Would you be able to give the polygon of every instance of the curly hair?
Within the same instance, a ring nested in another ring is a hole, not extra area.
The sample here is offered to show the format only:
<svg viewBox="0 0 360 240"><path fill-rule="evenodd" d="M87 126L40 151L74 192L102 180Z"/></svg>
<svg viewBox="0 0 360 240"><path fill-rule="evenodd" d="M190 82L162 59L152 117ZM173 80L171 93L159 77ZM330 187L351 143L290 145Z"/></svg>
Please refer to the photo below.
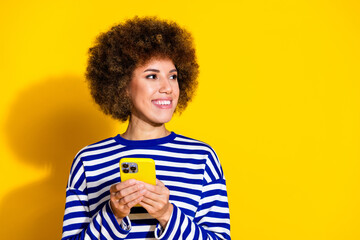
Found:
<svg viewBox="0 0 360 240"><path fill-rule="evenodd" d="M195 92L197 85L197 78L199 70L199 66L197 62L192 36L189 32L179 26L177 23L159 19L155 17L141 17L135 17L113 27L108 31L99 35L96 40L94 46L89 49L89 56L86 74L92 96L103 112L121 121L126 121L131 114L131 102L126 90L136 67L140 66L155 57L168 58L172 60L178 72L178 81L180 92L178 104L176 110L178 112L182 112L191 100Z"/></svg>

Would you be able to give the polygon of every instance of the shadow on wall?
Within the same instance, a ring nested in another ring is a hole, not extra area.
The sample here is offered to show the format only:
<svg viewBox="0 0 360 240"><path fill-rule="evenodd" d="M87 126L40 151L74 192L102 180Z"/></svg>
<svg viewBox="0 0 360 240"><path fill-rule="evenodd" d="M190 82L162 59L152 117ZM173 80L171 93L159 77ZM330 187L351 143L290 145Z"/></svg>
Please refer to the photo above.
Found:
<svg viewBox="0 0 360 240"><path fill-rule="evenodd" d="M83 78L70 76L43 81L20 92L12 107L4 128L9 146L21 161L32 166L41 168L50 167L51 173L47 178L14 190L5 197L0 206L1 217L0 222L0 239L17 239L38 240L61 239L62 221L65 203L65 191L68 175L72 161L76 153L84 146L114 135L114 121L100 112L93 103Z"/></svg>

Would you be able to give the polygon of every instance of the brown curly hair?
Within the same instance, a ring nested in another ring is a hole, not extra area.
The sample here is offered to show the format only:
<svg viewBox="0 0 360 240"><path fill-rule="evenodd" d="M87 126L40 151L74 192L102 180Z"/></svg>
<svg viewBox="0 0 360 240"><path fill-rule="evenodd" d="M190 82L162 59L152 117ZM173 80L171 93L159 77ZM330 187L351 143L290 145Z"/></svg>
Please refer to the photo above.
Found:
<svg viewBox="0 0 360 240"><path fill-rule="evenodd" d="M178 72L178 81L180 92L179 100L176 111L181 112L185 109L189 101L191 101L197 86L197 79L199 66L196 59L195 50L191 34L176 23L164 20L160 20L156 17L141 17L135 17L113 27L108 31L99 35L93 47L89 49L89 56L86 77L89 83L91 94L95 101L105 113L121 121L126 121L131 114L131 102L126 90L135 68L144 64L151 59L155 57L168 58L172 60Z"/></svg>

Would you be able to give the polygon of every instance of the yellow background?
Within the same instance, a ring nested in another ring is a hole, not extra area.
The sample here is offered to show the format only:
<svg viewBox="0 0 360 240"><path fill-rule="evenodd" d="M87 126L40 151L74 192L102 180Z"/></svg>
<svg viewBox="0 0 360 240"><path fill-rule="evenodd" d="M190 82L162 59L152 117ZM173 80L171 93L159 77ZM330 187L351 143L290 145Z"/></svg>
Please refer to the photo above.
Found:
<svg viewBox="0 0 360 240"><path fill-rule="evenodd" d="M172 1L159 0L149 1L91 1L87 0L33 1L1 1L0 6L0 99L0 160L0 239L60 239L66 182L71 162L77 151L86 145L124 131L126 124L120 124L103 115L91 101L84 80L87 51L97 35L116 23L133 16L154 15L176 21L193 33L201 66L200 83L196 98L180 117L175 117L168 127L175 132L205 141L215 148L221 160L227 180L231 219L231 238L248 240L269 239L353 240L360 239L360 126L360 72L360 3L355 0L288 0L198 1L194 0Z"/></svg>

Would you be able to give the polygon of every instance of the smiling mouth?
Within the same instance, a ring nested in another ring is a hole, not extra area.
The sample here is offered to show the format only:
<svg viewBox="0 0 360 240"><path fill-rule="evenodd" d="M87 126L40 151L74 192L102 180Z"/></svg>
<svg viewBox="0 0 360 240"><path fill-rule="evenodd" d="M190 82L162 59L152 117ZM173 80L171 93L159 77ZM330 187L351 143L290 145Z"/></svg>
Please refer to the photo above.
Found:
<svg viewBox="0 0 360 240"><path fill-rule="evenodd" d="M170 100L153 100L152 103L158 107L161 108L171 108L172 106L172 101Z"/></svg>
<svg viewBox="0 0 360 240"><path fill-rule="evenodd" d="M160 105L170 105L171 103L171 101L169 100L156 100L158 101L153 101L155 104Z"/></svg>

